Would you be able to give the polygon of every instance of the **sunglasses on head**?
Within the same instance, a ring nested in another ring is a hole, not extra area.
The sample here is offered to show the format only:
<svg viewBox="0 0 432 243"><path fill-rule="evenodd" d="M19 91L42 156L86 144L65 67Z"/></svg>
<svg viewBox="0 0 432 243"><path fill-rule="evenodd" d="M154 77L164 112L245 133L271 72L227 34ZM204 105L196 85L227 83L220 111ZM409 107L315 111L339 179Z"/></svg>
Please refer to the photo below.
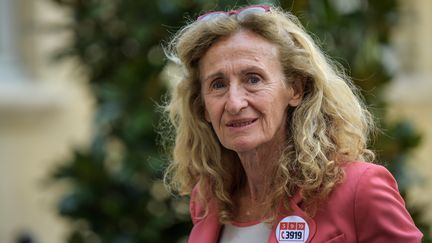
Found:
<svg viewBox="0 0 432 243"><path fill-rule="evenodd" d="M243 8L241 8L236 10L232 10L227 12L221 11L209 12L199 16L196 21L207 21L207 20L236 15L238 19L242 19L246 16L252 14L260 14L268 12L270 12L271 8L270 6L264 5L252 5L254 6L250 6Z"/></svg>

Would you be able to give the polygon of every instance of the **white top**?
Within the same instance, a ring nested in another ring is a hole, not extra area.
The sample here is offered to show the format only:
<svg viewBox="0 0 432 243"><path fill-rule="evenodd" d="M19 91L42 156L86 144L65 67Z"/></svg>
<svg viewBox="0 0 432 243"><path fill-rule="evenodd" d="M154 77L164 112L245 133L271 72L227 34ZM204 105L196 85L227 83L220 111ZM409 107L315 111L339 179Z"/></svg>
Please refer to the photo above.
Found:
<svg viewBox="0 0 432 243"><path fill-rule="evenodd" d="M253 243L262 243L267 242L271 232L271 228L269 224L262 223L252 225L248 226L238 226L231 224L225 224L222 230L222 234L220 238L219 243L246 243L244 242Z"/></svg>

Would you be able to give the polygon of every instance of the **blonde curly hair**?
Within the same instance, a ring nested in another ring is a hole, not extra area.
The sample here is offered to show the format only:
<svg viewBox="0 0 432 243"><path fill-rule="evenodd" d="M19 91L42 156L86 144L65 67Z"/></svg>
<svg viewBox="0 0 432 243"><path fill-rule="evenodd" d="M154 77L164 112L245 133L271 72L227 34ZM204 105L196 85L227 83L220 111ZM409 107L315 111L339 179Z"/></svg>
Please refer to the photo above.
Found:
<svg viewBox="0 0 432 243"><path fill-rule="evenodd" d="M355 88L339 67L332 63L316 45L295 16L276 7L272 7L269 13L261 14L249 14L242 19L232 16L205 21L194 21L184 27L174 35L169 45L165 48L168 58L183 69L180 81L174 84L169 101L164 107L173 129L170 129L171 135L164 138L174 137L170 147L172 158L165 174L166 183L182 195L189 195L195 186L205 208L207 204L206 198L213 197L219 208L219 220L224 223L232 220L235 207L233 200L233 192L246 183L246 176L236 153L225 148L221 144L211 126L204 118L205 109L202 98L199 74L199 63L201 58L212 45L220 39L242 30L249 30L278 46L280 61L288 81L302 80L304 87L303 100L299 106L290 108L286 126L286 145L272 176L272 191L268 196L265 204L270 220L275 219L282 198L291 197L300 189L307 213L314 214L318 201L325 199L338 182L343 178L342 163L358 160L371 161L375 158L373 152L367 148L367 139L373 127L373 119L362 102Z"/></svg>

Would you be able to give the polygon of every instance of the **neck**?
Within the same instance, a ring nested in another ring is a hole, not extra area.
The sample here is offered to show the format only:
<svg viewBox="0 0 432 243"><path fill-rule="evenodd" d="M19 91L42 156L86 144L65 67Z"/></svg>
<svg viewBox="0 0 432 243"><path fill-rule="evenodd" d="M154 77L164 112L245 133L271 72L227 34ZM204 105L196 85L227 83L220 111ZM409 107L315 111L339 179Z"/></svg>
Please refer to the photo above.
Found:
<svg viewBox="0 0 432 243"><path fill-rule="evenodd" d="M279 158L281 154L280 149L274 149L279 146L269 146L270 149L261 148L256 150L244 153L238 153L239 157L247 178L246 184L241 193L243 198L244 197L252 203L257 204L264 202L269 191L270 191L274 173L277 165L276 163Z"/></svg>

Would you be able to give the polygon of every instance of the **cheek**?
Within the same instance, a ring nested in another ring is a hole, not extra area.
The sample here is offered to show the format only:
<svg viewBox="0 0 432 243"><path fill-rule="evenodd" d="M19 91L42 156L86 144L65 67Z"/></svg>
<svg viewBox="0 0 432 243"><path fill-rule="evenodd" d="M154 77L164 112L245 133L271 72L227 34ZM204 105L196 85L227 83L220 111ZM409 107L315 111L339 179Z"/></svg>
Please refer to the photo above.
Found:
<svg viewBox="0 0 432 243"><path fill-rule="evenodd" d="M219 103L211 99L205 99L204 106L205 104L205 111L204 113L206 121L210 123L214 123L216 121L219 114Z"/></svg>
<svg viewBox="0 0 432 243"><path fill-rule="evenodd" d="M277 99L277 97L274 97L273 102L269 102L261 101L263 102L260 104L265 104L265 107L262 107L262 111L267 119L266 119L268 123L269 126L280 126L280 124L284 122L287 112L288 106L289 106L287 101L282 99L282 98Z"/></svg>
<svg viewBox="0 0 432 243"><path fill-rule="evenodd" d="M254 102L256 106L260 107L260 110L265 114L270 116L271 117L277 117L281 116L288 106L288 101L286 97L281 94L269 93L262 93L255 96L255 100Z"/></svg>
<svg viewBox="0 0 432 243"><path fill-rule="evenodd" d="M211 119L209 113L207 109L204 109L204 114L205 120L210 123L211 123Z"/></svg>

